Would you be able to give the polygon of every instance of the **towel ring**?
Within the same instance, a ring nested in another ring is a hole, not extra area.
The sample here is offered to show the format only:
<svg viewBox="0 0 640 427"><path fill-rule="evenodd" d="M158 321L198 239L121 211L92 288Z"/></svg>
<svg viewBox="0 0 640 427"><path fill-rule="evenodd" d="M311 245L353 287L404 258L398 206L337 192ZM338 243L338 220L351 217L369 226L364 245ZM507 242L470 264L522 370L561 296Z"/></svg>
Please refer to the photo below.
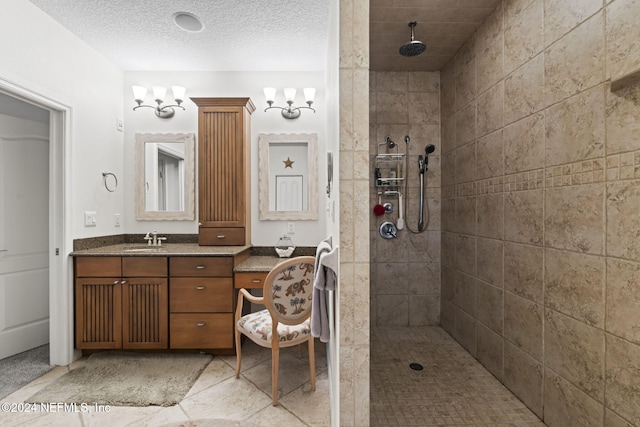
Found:
<svg viewBox="0 0 640 427"><path fill-rule="evenodd" d="M118 183L118 181L116 175L112 173L108 172L102 172L105 187L109 192L113 192L117 189ZM112 186L109 185L107 178L109 176L113 177L114 182Z"/></svg>

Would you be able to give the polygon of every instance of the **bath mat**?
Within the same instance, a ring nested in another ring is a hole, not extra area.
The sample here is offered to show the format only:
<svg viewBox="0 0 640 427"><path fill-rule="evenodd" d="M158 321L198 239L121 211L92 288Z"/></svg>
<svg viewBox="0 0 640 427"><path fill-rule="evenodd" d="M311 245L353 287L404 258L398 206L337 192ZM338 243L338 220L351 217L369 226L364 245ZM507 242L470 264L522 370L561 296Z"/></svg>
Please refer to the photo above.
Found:
<svg viewBox="0 0 640 427"><path fill-rule="evenodd" d="M120 352L100 352L90 356L84 365L71 371L55 380L26 401L32 403L51 402L74 403L78 404L143 407L148 406L173 406L180 402L192 386L206 366L212 360L212 356L201 354L159 354Z"/></svg>

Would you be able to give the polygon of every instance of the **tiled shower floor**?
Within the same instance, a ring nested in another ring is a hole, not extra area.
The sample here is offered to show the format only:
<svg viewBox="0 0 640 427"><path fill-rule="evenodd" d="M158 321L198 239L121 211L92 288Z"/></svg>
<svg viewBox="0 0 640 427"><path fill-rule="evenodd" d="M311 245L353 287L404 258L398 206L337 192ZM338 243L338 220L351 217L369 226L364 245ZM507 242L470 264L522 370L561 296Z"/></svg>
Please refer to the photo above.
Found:
<svg viewBox="0 0 640 427"><path fill-rule="evenodd" d="M529 409L441 328L421 326L417 327L374 327L371 332L371 408L370 426L375 427L408 426L479 426L496 427L501 426L526 427L545 426ZM419 363L425 368L420 371L410 370L409 363Z"/></svg>

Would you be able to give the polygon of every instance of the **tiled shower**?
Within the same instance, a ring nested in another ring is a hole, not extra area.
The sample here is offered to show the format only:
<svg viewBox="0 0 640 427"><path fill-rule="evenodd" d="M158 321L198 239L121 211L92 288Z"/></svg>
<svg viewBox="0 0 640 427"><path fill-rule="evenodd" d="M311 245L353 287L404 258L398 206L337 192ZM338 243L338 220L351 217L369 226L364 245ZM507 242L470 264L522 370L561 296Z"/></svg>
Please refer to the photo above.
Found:
<svg viewBox="0 0 640 427"><path fill-rule="evenodd" d="M382 219L371 214L371 325L417 325L438 323L550 426L640 426L640 84L635 82L612 91L610 81L640 67L640 2L632 0L505 0L439 73L370 72L370 158L376 154L376 144L388 135L402 146L404 134L411 134L415 156L428 142L437 145L429 171L428 196L433 220L426 233L384 241L376 229ZM379 202L372 183L370 206ZM430 96L440 92L440 104L432 104ZM414 215L412 207L404 214L409 222Z"/></svg>

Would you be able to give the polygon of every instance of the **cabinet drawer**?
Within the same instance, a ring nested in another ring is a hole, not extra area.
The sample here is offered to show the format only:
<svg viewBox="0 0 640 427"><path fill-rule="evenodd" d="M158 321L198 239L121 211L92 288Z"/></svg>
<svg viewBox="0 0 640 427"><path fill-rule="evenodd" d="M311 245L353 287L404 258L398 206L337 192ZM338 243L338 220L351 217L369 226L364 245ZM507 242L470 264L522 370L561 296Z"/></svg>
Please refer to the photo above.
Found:
<svg viewBox="0 0 640 427"><path fill-rule="evenodd" d="M125 277L167 277L168 273L168 266L167 257L152 257L122 257L122 275Z"/></svg>
<svg viewBox="0 0 640 427"><path fill-rule="evenodd" d="M121 264L121 257L76 257L76 262L75 273L76 277L122 277Z"/></svg>
<svg viewBox="0 0 640 427"><path fill-rule="evenodd" d="M201 312L233 312L233 279L229 278L172 278L170 281L170 312L188 312L192 313Z"/></svg>
<svg viewBox="0 0 640 427"><path fill-rule="evenodd" d="M199 227L199 239L198 241L199 245L212 246L234 246L247 244L246 241L246 231L244 227L229 227L225 228L211 227Z"/></svg>
<svg viewBox="0 0 640 427"><path fill-rule="evenodd" d="M178 349L228 349L233 348L234 335L233 332L233 313L220 314L200 313L190 313L188 314L170 314L170 347Z"/></svg>
<svg viewBox="0 0 640 427"><path fill-rule="evenodd" d="M233 277L233 257L170 257L170 275L173 277L177 276L190 277Z"/></svg>
<svg viewBox="0 0 640 427"><path fill-rule="evenodd" d="M269 272L241 272L236 274L235 272L234 281L235 288L258 289L262 289L265 280Z"/></svg>

